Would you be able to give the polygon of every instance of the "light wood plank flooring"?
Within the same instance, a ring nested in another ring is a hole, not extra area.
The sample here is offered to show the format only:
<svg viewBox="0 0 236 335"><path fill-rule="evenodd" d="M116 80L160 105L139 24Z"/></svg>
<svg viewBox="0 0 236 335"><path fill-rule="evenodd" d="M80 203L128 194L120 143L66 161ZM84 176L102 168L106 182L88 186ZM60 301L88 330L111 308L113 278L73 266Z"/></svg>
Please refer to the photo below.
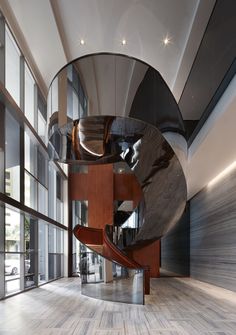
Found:
<svg viewBox="0 0 236 335"><path fill-rule="evenodd" d="M236 335L236 293L191 279L175 278L167 278L153 279L151 285L151 295L146 298L146 306L107 302L80 295L80 278L65 278L13 297L0 302L0 335L20 334L45 335L147 335L161 334L166 335L225 334Z"/></svg>

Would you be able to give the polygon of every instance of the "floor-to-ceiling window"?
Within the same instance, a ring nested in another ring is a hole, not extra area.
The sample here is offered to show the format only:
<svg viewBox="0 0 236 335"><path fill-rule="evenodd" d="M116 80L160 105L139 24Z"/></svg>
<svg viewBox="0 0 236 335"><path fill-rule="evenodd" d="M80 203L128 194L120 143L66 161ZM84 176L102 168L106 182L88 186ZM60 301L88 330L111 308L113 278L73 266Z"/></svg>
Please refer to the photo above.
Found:
<svg viewBox="0 0 236 335"><path fill-rule="evenodd" d="M20 127L18 123L10 113L7 109L5 112L5 193L10 197L16 200L20 201Z"/></svg>
<svg viewBox="0 0 236 335"><path fill-rule="evenodd" d="M18 212L8 208L5 208L5 294L7 295L23 289L24 284L22 280L22 275L24 272L24 219L22 215Z"/></svg>
<svg viewBox="0 0 236 335"><path fill-rule="evenodd" d="M78 224L85 226L87 226L88 218L88 201L84 200L85 201L79 201L75 200L77 201L72 201L72 226L73 228ZM72 273L75 275L80 273L80 253L88 251L86 246L81 244L75 236L73 236L72 239Z"/></svg>
<svg viewBox="0 0 236 335"><path fill-rule="evenodd" d="M64 276L65 245L67 230L67 222L65 206L67 206L64 195L67 184L67 175L60 165L49 161L47 150L45 144L47 137L46 131L47 109L46 101L24 56L13 37L9 28L4 22L4 17L1 15L0 36L4 36L4 42L1 47L5 55L1 59L2 63L0 69L4 68L5 75L1 77L2 84L0 99L0 156L1 160L0 169L0 284L0 299ZM54 106L58 105L58 98L57 87L55 87L53 98Z"/></svg>
<svg viewBox="0 0 236 335"><path fill-rule="evenodd" d="M21 54L19 49L7 26L5 26L5 81L5 86L8 91L11 95L16 103L20 106L20 63Z"/></svg>

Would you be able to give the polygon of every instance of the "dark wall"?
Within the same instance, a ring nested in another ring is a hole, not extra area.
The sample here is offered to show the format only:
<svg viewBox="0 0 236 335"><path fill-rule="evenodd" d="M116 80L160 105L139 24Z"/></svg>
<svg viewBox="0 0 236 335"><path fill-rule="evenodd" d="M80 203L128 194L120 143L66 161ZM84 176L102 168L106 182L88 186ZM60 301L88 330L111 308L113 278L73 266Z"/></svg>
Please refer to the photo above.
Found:
<svg viewBox="0 0 236 335"><path fill-rule="evenodd" d="M193 278L232 290L236 292L236 170L235 170L213 185L207 187L200 192L191 200L190 207L190 246L190 273Z"/></svg>
<svg viewBox="0 0 236 335"><path fill-rule="evenodd" d="M165 270L169 271L181 276L189 276L190 265L189 262L190 251L189 240L190 227L189 226L189 205L187 202L186 208L180 220L172 230L166 235L161 239L161 268Z"/></svg>
<svg viewBox="0 0 236 335"><path fill-rule="evenodd" d="M200 45L196 56L187 80L179 102L179 108L183 115L190 115L195 119L201 119L190 139L189 144L191 143L212 111L235 74L236 41L235 28L236 4L236 0L217 0Z"/></svg>

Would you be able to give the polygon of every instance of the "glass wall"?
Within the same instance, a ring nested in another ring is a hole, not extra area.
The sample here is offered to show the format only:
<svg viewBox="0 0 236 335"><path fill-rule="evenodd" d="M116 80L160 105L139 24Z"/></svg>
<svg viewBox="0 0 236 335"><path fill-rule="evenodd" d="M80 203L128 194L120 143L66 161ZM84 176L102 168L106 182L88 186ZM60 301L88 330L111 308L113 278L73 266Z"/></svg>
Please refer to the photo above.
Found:
<svg viewBox="0 0 236 335"><path fill-rule="evenodd" d="M23 284L21 280L21 275L23 272L23 260L24 256L23 252L24 245L23 247L22 239L24 231L24 228L22 220L22 216L18 213L7 208L5 210L5 294L8 295L23 289Z"/></svg>
<svg viewBox="0 0 236 335"><path fill-rule="evenodd" d="M88 218L88 201L84 200L85 201L79 201L75 200L77 201L72 201L72 226L73 228L78 224L82 225L87 226ZM77 238L73 235L72 238L72 271L73 275L77 275L80 274L81 268L80 264L81 254L84 252L89 252L90 250L84 245L79 242Z"/></svg>
<svg viewBox="0 0 236 335"><path fill-rule="evenodd" d="M10 197L16 200L20 201L20 129L19 125L15 119L11 115L7 110L5 116L5 193Z"/></svg>
<svg viewBox="0 0 236 335"><path fill-rule="evenodd" d="M67 68L67 115L70 119L74 120L87 115L87 101L80 79L79 74L73 65L69 65Z"/></svg>
<svg viewBox="0 0 236 335"><path fill-rule="evenodd" d="M43 154L39 144L33 140L33 134L29 131L25 132L25 146L24 144L25 152L25 205L34 209L45 215L48 215L48 160L45 153Z"/></svg>
<svg viewBox="0 0 236 335"><path fill-rule="evenodd" d="M53 162L49 164L47 150L44 144L46 136L47 105L32 73L7 26L0 25L0 35L5 37L5 59L1 65L5 68L5 82L1 82L10 94L3 92L0 97L1 106L0 117L0 148L1 160L0 169L1 183L0 194L4 193L5 200L0 203L0 299L58 278L64 276L64 232L67 228L62 226L60 222L64 225L64 207L66 206L63 195L67 182L67 177L58 164ZM58 106L58 98L57 89L52 96L53 107ZM25 121L25 117L29 122Z"/></svg>
<svg viewBox="0 0 236 335"><path fill-rule="evenodd" d="M43 142L46 142L47 138L46 128L47 114L47 108L46 104L40 94L39 92L38 95L38 108L37 112L38 118L37 122L38 134Z"/></svg>
<svg viewBox="0 0 236 335"><path fill-rule="evenodd" d="M20 51L15 42L8 28L6 26L5 35L5 86L17 104L20 106L20 58L21 56Z"/></svg>
<svg viewBox="0 0 236 335"><path fill-rule="evenodd" d="M49 280L55 279L62 276L63 272L63 232L60 230L56 228L51 225L50 224L48 228L49 230L49 238L48 236L49 241L48 246L49 246L48 251L48 272Z"/></svg>
<svg viewBox="0 0 236 335"><path fill-rule="evenodd" d="M23 215L16 211L6 207L5 210L5 295L8 295L24 289L24 280L25 270L24 266L25 260L24 229L24 219Z"/></svg>
<svg viewBox="0 0 236 335"><path fill-rule="evenodd" d="M33 127L35 124L35 82L28 67L26 63L25 64L25 69L24 84L25 82L24 91L24 109L25 115Z"/></svg>
<svg viewBox="0 0 236 335"><path fill-rule="evenodd" d="M4 277L4 284L1 288L0 293L1 297L7 296L44 283L52 279L56 279L63 276L63 264L64 246L63 244L64 234L63 230L53 225L37 219L29 215L5 206L5 233L4 250L0 250L0 261L4 263L4 272L1 271L1 276Z"/></svg>
<svg viewBox="0 0 236 335"><path fill-rule="evenodd" d="M60 174L57 171L56 178L56 220L59 222L63 223L64 214L63 197L63 180Z"/></svg>
<svg viewBox="0 0 236 335"><path fill-rule="evenodd" d="M37 234L38 224L37 220L32 218L29 216L25 215L24 218L24 249L25 253L24 258L24 284L25 288L28 288L37 285L37 245L38 247Z"/></svg>
<svg viewBox="0 0 236 335"><path fill-rule="evenodd" d="M44 221L40 220L39 221L38 232L39 240L39 244L38 263L38 269L39 267L38 275L38 279L39 285L48 281L48 226Z"/></svg>
<svg viewBox="0 0 236 335"><path fill-rule="evenodd" d="M67 80L66 84L67 90L67 115L68 119L74 120L83 117L87 115L87 98L84 91L80 78L79 73L73 65L69 65L66 70ZM51 116L55 113L57 113L59 109L58 100L58 93L60 89L60 82L56 76L53 81L49 90L48 99L47 104L48 102L48 121L50 121Z"/></svg>

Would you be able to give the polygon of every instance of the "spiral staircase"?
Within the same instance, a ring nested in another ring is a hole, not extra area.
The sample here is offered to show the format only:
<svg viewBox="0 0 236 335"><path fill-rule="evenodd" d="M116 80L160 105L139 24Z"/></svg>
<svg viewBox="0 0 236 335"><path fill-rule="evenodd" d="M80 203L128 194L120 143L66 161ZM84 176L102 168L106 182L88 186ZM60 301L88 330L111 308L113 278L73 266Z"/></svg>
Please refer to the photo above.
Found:
<svg viewBox="0 0 236 335"><path fill-rule="evenodd" d="M140 264L134 256L137 249L140 253L149 245L158 240L172 228L180 218L184 210L186 202L186 184L183 169L183 158L180 164L179 157L185 156L180 154L181 149L179 143L186 143L184 136L184 127L181 115L177 105L169 89L158 72L145 64L145 74L135 89L130 108L126 109L124 115L117 115L117 112L105 116L102 111L98 116L93 114L70 121L60 125L60 110L49 119L49 142L48 147L50 158L72 165L88 165L97 166L125 162L129 167L141 190L138 207L139 211L138 228L123 228L126 224L127 212L117 225L117 220L106 222L96 222L91 225L89 221L87 226L77 225L73 232L77 239L92 250L107 259L127 268L144 270L144 288L145 294L150 294L150 267L145 263ZM80 68L80 62L86 61L86 57L81 60L76 60L76 67ZM103 59L108 60L107 55L96 55ZM70 188L77 187L72 182ZM119 229L119 238L115 235ZM90 86L87 81L87 91Z"/></svg>

